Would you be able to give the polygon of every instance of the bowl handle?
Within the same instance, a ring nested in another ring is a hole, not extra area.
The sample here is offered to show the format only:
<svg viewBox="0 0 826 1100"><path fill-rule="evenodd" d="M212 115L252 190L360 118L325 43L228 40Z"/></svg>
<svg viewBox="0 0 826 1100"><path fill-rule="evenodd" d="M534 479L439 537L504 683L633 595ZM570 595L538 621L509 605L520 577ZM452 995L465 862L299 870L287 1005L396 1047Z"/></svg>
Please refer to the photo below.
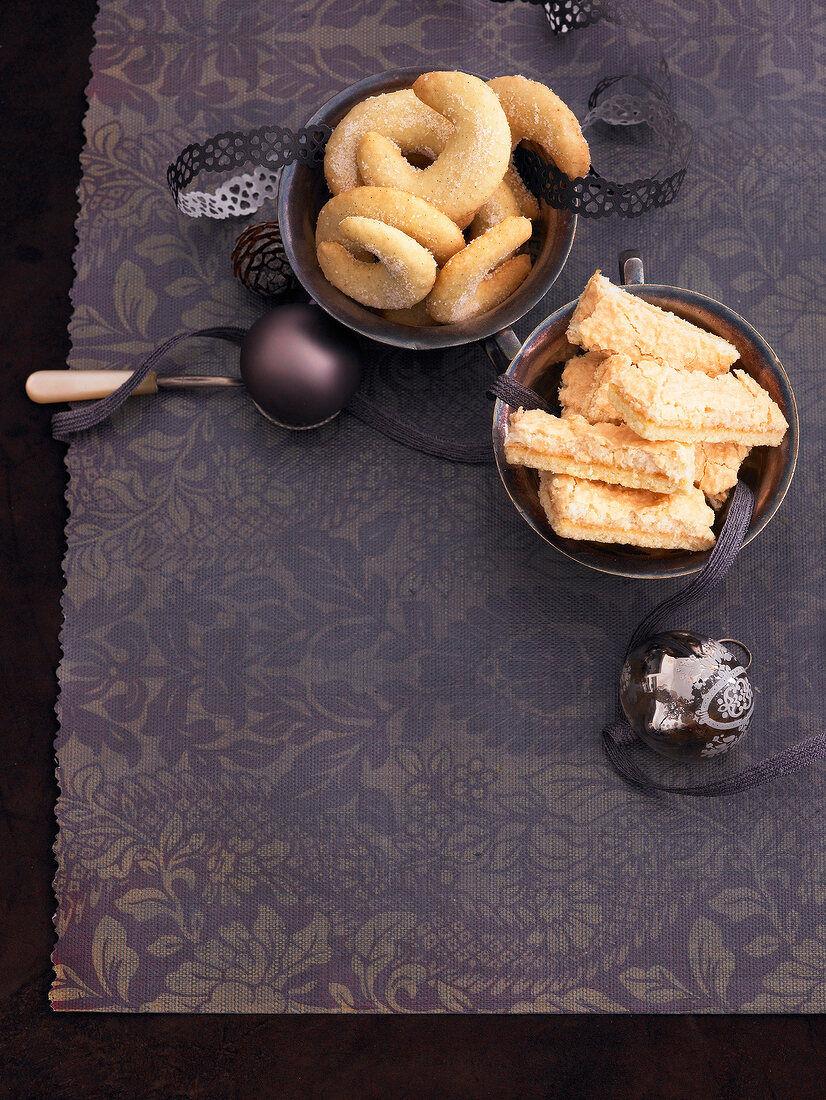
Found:
<svg viewBox="0 0 826 1100"><path fill-rule="evenodd" d="M521 348L521 343L513 330L506 328L483 340L483 346L489 358L498 371L505 372ZM646 281L642 259L637 250L627 249L619 254L620 280L623 285L642 285Z"/></svg>
<svg viewBox="0 0 826 1100"><path fill-rule="evenodd" d="M636 249L627 249L620 253L619 259L620 281L622 285L642 285L645 281L645 276L642 258Z"/></svg>
<svg viewBox="0 0 826 1100"><path fill-rule="evenodd" d="M489 358L498 372L502 373L506 371L522 346L520 340L512 329L506 328L486 338L481 342Z"/></svg>

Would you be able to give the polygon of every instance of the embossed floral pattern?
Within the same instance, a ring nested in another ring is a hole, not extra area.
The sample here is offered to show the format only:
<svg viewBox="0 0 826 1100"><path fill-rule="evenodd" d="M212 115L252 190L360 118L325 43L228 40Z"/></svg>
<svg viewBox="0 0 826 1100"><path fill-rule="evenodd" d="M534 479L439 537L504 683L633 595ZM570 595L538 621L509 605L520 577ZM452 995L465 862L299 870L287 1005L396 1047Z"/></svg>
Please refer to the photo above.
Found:
<svg viewBox="0 0 826 1100"><path fill-rule="evenodd" d="M742 676L724 689L718 707L722 717L736 719L740 717L751 708L753 697L752 691L749 681Z"/></svg>
<svg viewBox="0 0 826 1100"><path fill-rule="evenodd" d="M623 645L642 611L666 593L580 570L542 545L509 505L492 468L461 468L405 450L345 416L312 434L275 431L238 392L133 399L105 426L71 444L59 745L56 1008L110 1011L550 1011L818 1011L826 1009L826 774L818 767L751 794L708 801L642 798L614 775L601 754L598 731L610 712ZM232 279L228 257L242 224L188 221L177 214L165 186L164 167L192 138L272 121L297 126L330 94L372 72L402 66L465 68L490 76L516 71L552 83L583 116L589 92L615 56L616 28L588 29L554 41L539 6L455 0L424 6L401 0L142 0L103 0L97 20L76 255L71 365L128 369L161 340L185 328L252 323L262 305ZM823 116L826 15L817 4L704 0L699 5L642 4L671 64L677 106L697 128L696 152L678 203L632 223L581 223L569 263L549 297L517 326L520 335L575 294L597 265L611 273L621 247L640 246L650 279L689 286L738 308L772 343L789 372L800 404L804 444L796 478L780 516L743 555L702 623L673 624L744 637L755 651L756 723L734 756L703 764L721 774L820 727L826 687L818 646L824 615L824 396L819 355L826 342L826 275L817 129ZM480 439L490 429L484 383L491 373L478 347L409 355L362 341L368 388L375 400L424 422ZM235 370L232 351L195 341L174 352L197 372ZM647 755L646 767L673 778L673 764Z"/></svg>

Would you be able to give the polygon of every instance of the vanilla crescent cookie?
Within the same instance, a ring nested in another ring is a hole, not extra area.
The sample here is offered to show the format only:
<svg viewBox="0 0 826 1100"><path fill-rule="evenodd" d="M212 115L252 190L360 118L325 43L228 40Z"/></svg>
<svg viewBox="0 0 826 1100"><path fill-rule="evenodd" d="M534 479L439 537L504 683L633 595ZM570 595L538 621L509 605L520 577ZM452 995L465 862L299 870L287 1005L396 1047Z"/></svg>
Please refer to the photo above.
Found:
<svg viewBox="0 0 826 1100"><path fill-rule="evenodd" d="M571 179L584 176L590 167L590 155L588 146L575 115L551 89L542 84L514 74L493 79L487 84L498 96L511 130L513 148L523 139L537 143L560 169Z"/></svg>
<svg viewBox="0 0 826 1100"><path fill-rule="evenodd" d="M493 308L509 297L530 272L531 262L528 256L522 255L507 259L531 237L532 228L530 220L519 217L507 217L467 245L463 250L452 257L439 273L427 302L428 313L440 323L455 323L476 316Z"/></svg>
<svg viewBox="0 0 826 1100"><path fill-rule="evenodd" d="M340 290L363 305L380 309L406 309L421 301L433 287L437 271L436 263L429 251L403 232L378 220L360 216L350 216L339 222L338 231L343 239L371 252L379 262L366 263L356 258L338 241L322 241L317 247L318 260L325 277Z"/></svg>
<svg viewBox="0 0 826 1100"><path fill-rule="evenodd" d="M358 145L358 165L363 182L369 185L392 187L411 192L431 202L446 213L462 228L467 226L480 206L492 195L508 168L511 149L510 127L496 94L479 78L459 72L432 72L421 75L413 84L413 92L424 103L446 117L455 127L434 163L424 169L415 168L405 160L399 146L377 129L365 134Z"/></svg>
<svg viewBox="0 0 826 1100"><path fill-rule="evenodd" d="M403 154L418 153L435 160L453 131L453 126L448 120L417 97L412 89L408 88L368 98L355 105L337 125L327 143L324 161L324 171L329 189L334 195L358 187L362 182L358 169L356 155L359 142L367 131L375 131L384 135L396 143Z"/></svg>
<svg viewBox="0 0 826 1100"><path fill-rule="evenodd" d="M335 241L347 245L339 231L340 221L351 216L361 216L375 219L402 231L432 253L437 264L442 265L466 245L461 231L447 215L425 200L405 192L389 188L364 186L340 193L328 201L319 213L316 231L316 244L326 241Z"/></svg>
<svg viewBox="0 0 826 1100"><path fill-rule="evenodd" d="M438 323L427 313L426 298L415 305L406 309L386 310L381 311L383 317L388 321L410 327L433 327Z"/></svg>
<svg viewBox="0 0 826 1100"><path fill-rule="evenodd" d="M511 190L519 205L521 215L533 221L537 220L541 214L538 200L528 188L512 161L505 174L504 181Z"/></svg>
<svg viewBox="0 0 826 1100"><path fill-rule="evenodd" d="M503 180L498 186L489 199L479 208L468 228L468 239L472 240L481 235L494 225L504 220L505 217L513 216L518 217L522 216L519 202L507 182Z"/></svg>

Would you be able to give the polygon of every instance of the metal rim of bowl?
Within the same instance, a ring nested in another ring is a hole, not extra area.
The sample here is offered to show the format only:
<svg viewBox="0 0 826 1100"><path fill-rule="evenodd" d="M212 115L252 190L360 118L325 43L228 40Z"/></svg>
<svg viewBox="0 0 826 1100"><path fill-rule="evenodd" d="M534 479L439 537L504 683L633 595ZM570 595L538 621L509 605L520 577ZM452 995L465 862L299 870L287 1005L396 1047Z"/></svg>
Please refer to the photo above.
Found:
<svg viewBox="0 0 826 1100"><path fill-rule="evenodd" d="M418 336L419 330L413 327L394 324L361 306L356 318L338 305L334 298L341 293L330 285L334 293L330 302L313 287L307 285L301 261L297 258L291 222L287 209L295 173L305 167L295 162L283 169L278 194L278 220L287 257L297 278L311 298L336 320L364 336L382 343L417 350L428 350L462 345L483 340L515 324L549 292L564 268L572 247L577 225L577 215L566 211L556 211L568 221L562 244L553 264L542 278L536 278L534 287L526 295L525 291L533 275L533 270L523 285L500 306L476 319L451 325L442 325L422 330L427 336ZM362 80L343 89L324 103L307 122L307 127L337 116L345 105L353 105L361 99L411 85L423 70L418 67L385 72Z"/></svg>
<svg viewBox="0 0 826 1100"><path fill-rule="evenodd" d="M622 287L628 292L654 298L667 296L705 307L739 328L756 348L774 373L784 400L784 412L789 424L787 435L790 451L780 482L770 504L757 519L753 519L743 543L745 547L767 526L783 502L795 472L799 447L799 421L795 398L786 372L770 345L747 321L729 307L703 294L672 286L647 283ZM580 565L605 574L644 580L677 578L700 571L709 559L711 551L693 553L696 563L681 569L658 570L653 566L648 570L627 571L619 561L616 567L587 560L585 554L579 554L571 547L559 543L552 529L542 530L534 522L510 487L506 474L508 469L504 456L504 421L509 408L498 398L493 407L492 440L498 473L508 496L523 519L543 540L564 556ZM510 377L515 377L530 345L547 329L558 322L568 313L572 313L577 303L573 301L555 311L531 332L512 361L506 373ZM590 542L583 540L583 546L592 546ZM577 540L562 540L569 544Z"/></svg>

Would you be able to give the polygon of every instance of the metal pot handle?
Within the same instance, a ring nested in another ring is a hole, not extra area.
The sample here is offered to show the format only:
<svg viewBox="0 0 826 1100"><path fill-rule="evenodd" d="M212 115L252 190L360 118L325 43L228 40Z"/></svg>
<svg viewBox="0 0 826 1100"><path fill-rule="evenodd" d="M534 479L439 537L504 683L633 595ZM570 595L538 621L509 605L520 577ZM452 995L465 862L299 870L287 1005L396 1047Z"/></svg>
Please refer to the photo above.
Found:
<svg viewBox="0 0 826 1100"><path fill-rule="evenodd" d="M506 328L486 338L482 342L484 349L492 363L499 373L505 373L523 345L512 328Z"/></svg>
<svg viewBox="0 0 826 1100"><path fill-rule="evenodd" d="M645 281L645 276L642 258L636 249L626 249L619 254L620 281L622 285L642 285Z"/></svg>
<svg viewBox="0 0 826 1100"><path fill-rule="evenodd" d="M521 347L521 342L512 329L506 328L482 340L485 351L499 373L505 373ZM627 249L619 254L620 281L622 285L642 285L645 281L643 261L637 250Z"/></svg>

